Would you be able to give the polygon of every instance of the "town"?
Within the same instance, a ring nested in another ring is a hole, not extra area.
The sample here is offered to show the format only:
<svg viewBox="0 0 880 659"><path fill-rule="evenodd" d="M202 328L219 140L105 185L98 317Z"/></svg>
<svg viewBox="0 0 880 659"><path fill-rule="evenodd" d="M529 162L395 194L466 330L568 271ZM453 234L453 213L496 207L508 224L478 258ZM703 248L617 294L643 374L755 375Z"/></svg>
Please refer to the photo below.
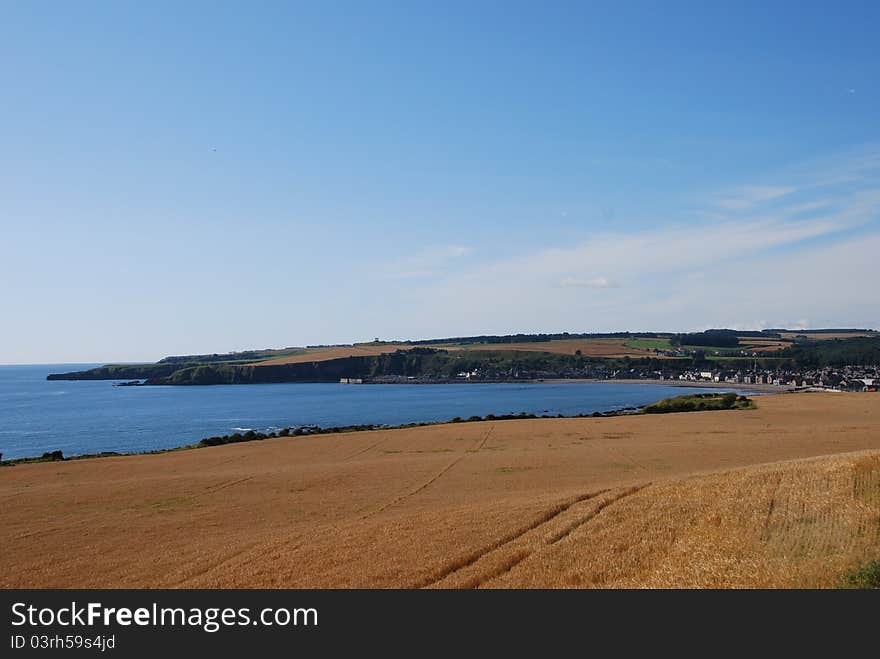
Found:
<svg viewBox="0 0 880 659"><path fill-rule="evenodd" d="M458 372L454 379L430 374L414 376L394 375L384 375L371 378L341 378L343 384L423 384L443 382L474 382L527 381L557 379L637 380L656 381L675 381L711 383L722 383L734 385L766 385L801 390L827 391L877 392L880 385L880 367L851 365L816 369L795 369L791 368L763 369L757 367L738 369L717 369L709 368L679 369L669 368L657 369L648 367L616 368L598 362L581 368L568 368L558 371L511 369L503 371L489 369Z"/></svg>
<svg viewBox="0 0 880 659"><path fill-rule="evenodd" d="M876 367L847 366L840 368L828 368L812 370L792 370L788 369L772 370L712 370L686 371L682 373L674 374L654 372L660 380L668 379L720 382L735 384L765 384L792 388L837 391L869 391L876 392L880 377L880 370Z"/></svg>

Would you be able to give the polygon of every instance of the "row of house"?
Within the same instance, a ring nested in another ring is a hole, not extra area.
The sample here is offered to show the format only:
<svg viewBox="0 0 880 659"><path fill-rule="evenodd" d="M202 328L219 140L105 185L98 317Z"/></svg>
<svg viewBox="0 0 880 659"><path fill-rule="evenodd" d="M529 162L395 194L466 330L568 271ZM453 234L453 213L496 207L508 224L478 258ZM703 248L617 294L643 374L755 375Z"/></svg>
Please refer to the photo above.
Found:
<svg viewBox="0 0 880 659"><path fill-rule="evenodd" d="M702 370L686 371L669 378L687 381L699 381L736 384L760 384L798 388L811 388L850 391L877 391L880 386L880 375L874 367L861 367L849 366L839 371L834 369L810 370L797 372L788 370L772 371L720 371ZM659 379L664 379L666 374L661 374Z"/></svg>

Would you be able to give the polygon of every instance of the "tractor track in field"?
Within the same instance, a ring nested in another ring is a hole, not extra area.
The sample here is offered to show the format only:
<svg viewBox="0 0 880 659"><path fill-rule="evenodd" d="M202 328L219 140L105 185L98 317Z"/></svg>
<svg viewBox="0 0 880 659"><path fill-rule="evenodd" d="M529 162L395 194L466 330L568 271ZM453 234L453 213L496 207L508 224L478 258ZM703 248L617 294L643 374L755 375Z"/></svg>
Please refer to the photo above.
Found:
<svg viewBox="0 0 880 659"><path fill-rule="evenodd" d="M592 500L612 490L606 489L581 495L550 509L527 525L501 538L480 550L447 565L438 576L424 581L413 587L426 588L439 585L448 578L476 564L496 552L501 551L530 534L539 534L546 526L577 505ZM551 546L563 540L578 528L589 522L610 505L651 485L646 483L627 488L621 492L599 503L592 511L540 542L540 546ZM535 553L535 548L524 548L519 550L486 573L474 577L464 582L461 588L475 588L508 572Z"/></svg>
<svg viewBox="0 0 880 659"><path fill-rule="evenodd" d="M468 450L457 456L430 478L413 489L386 502L378 508L359 517L360 520L367 519L380 513L388 508L397 504L415 495L424 490L440 478L469 455L482 449L495 429L493 424L483 437L475 444L474 448Z"/></svg>
<svg viewBox="0 0 880 659"><path fill-rule="evenodd" d="M781 472L776 475L775 482L768 506L767 512L762 526L761 535L762 541L768 541L770 536L770 527L771 519L775 510L777 502L777 495L779 491L783 477Z"/></svg>

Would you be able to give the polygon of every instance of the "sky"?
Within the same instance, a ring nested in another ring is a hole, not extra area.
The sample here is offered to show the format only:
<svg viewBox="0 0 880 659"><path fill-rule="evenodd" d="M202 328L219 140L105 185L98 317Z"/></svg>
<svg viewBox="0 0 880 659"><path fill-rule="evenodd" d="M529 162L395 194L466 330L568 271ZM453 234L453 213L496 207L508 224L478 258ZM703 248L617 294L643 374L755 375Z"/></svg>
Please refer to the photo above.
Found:
<svg viewBox="0 0 880 659"><path fill-rule="evenodd" d="M524 332L690 331L716 327L880 327L880 41L880 4L837 2L271 2L0 2L0 363L150 361L169 355L348 342Z"/></svg>

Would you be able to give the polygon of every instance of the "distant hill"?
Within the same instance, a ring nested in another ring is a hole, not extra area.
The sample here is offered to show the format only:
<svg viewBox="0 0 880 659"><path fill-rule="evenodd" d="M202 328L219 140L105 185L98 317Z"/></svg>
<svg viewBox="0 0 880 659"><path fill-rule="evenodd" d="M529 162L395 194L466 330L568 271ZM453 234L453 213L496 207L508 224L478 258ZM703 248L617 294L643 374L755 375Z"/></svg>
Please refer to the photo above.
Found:
<svg viewBox="0 0 880 659"><path fill-rule="evenodd" d="M808 330L795 334L785 331L742 332L729 329L717 329L679 335L665 332L580 333L488 335L402 342L379 341L339 346L253 350L230 353L167 357L154 364L113 364L83 371L48 375L49 380L145 380L147 384L237 384L291 382L328 382L346 378L371 378L391 376L455 379L459 373L476 372L491 379L513 378L584 377L585 364L601 362L606 369L683 369L709 358L715 367L740 369L744 358L763 367L789 365L802 368L831 366L880 364L880 334L874 331Z"/></svg>

